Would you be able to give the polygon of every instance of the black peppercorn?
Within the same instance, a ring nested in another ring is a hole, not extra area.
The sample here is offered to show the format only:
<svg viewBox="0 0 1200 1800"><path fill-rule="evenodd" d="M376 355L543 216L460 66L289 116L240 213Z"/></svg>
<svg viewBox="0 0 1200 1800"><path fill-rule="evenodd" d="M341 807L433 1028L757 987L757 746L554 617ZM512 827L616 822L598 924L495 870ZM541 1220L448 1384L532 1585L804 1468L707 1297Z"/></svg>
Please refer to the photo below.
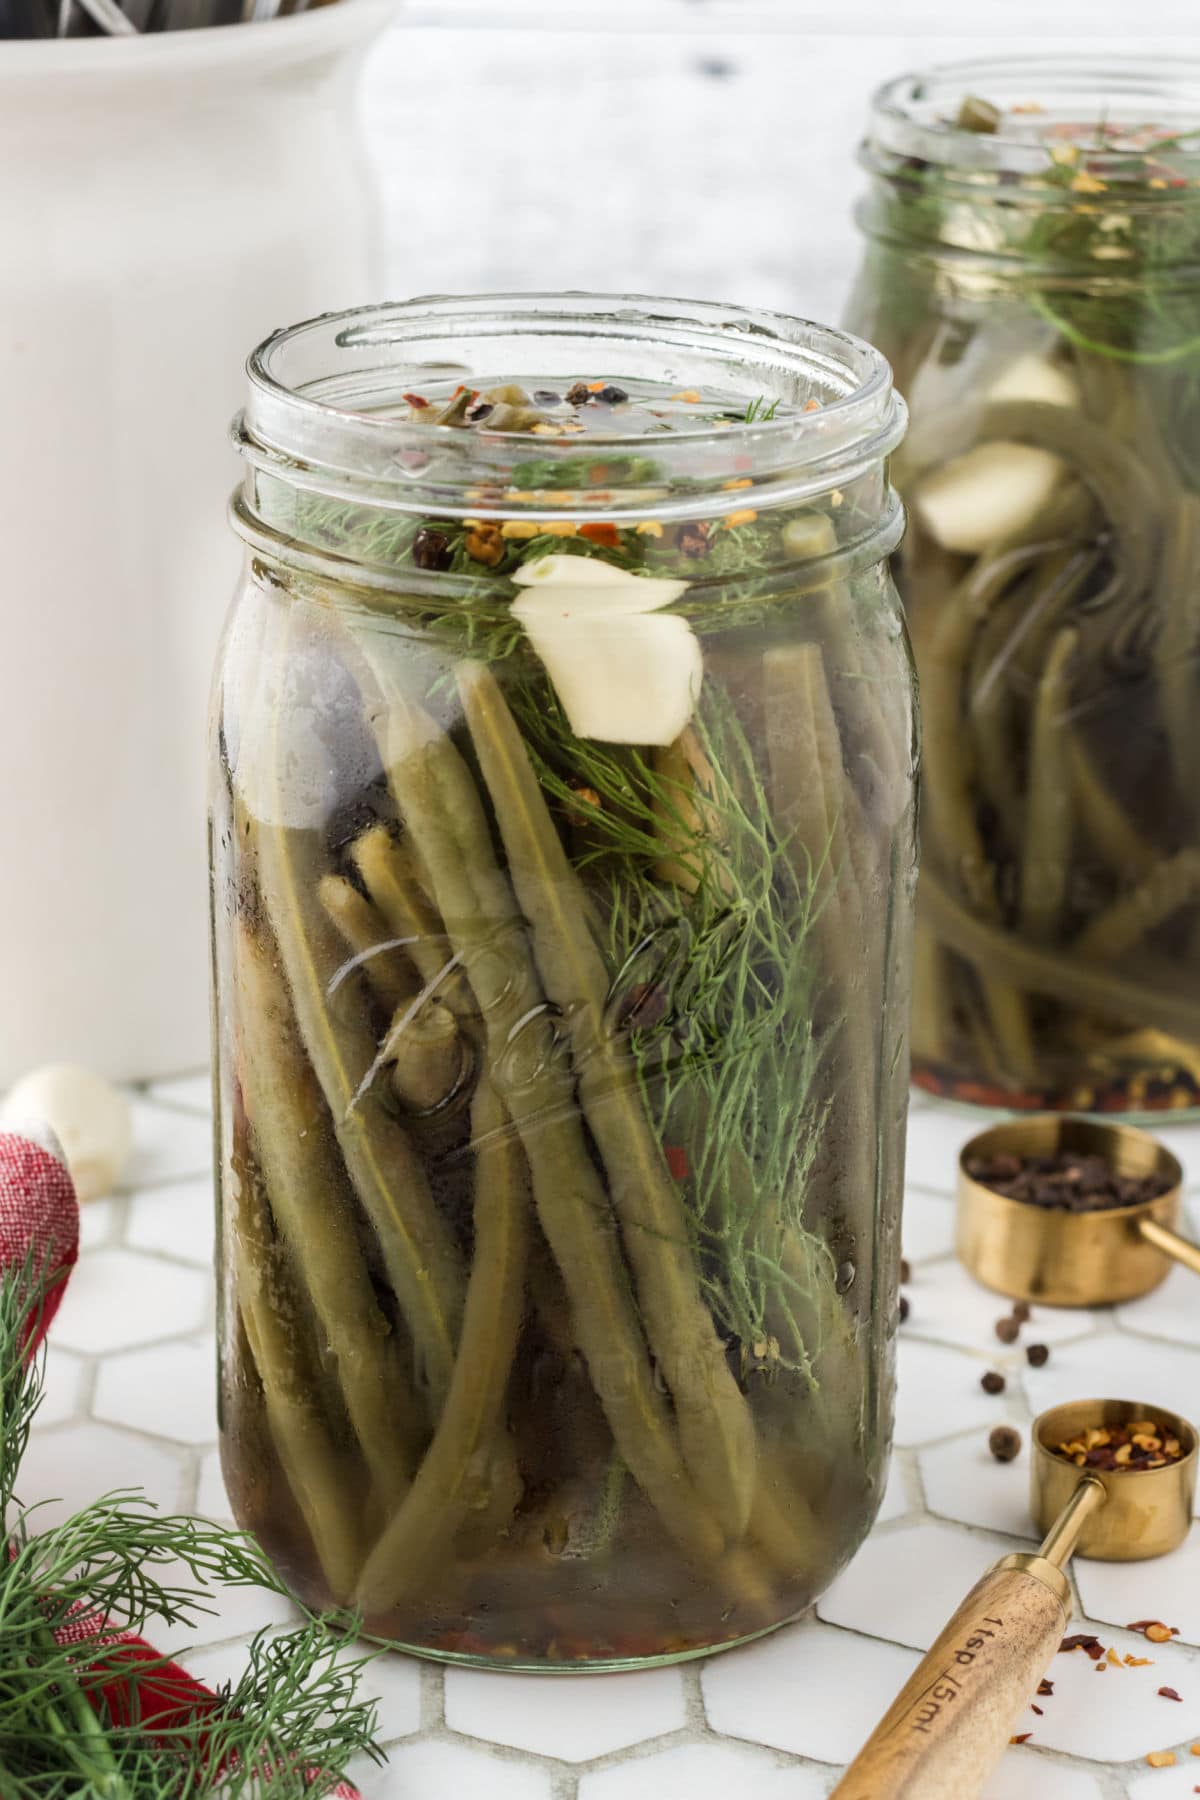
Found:
<svg viewBox="0 0 1200 1800"><path fill-rule="evenodd" d="M711 547L707 527L702 522L691 522L683 526L678 533L677 547L682 554L690 556L698 556L707 554Z"/></svg>
<svg viewBox="0 0 1200 1800"><path fill-rule="evenodd" d="M1004 1375L996 1371L988 1371L981 1378L981 1386L986 1393L993 1395L997 1395L1005 1391L1006 1381Z"/></svg>
<svg viewBox="0 0 1200 1800"><path fill-rule="evenodd" d="M907 1259L901 1257L900 1266L900 1274L899 1279L902 1284L907 1284L911 1279L911 1269Z"/></svg>
<svg viewBox="0 0 1200 1800"><path fill-rule="evenodd" d="M1028 1303L1024 1301L1016 1301L1012 1308L1012 1317L1022 1323L1027 1322L1031 1316L1031 1309Z"/></svg>
<svg viewBox="0 0 1200 1800"><path fill-rule="evenodd" d="M995 1328L995 1334L1000 1341L1006 1344L1013 1344L1017 1339L1020 1332L1020 1321L1010 1316L1006 1316L996 1321Z"/></svg>
<svg viewBox="0 0 1200 1800"><path fill-rule="evenodd" d="M445 570L450 566L452 555L449 540L444 533L423 526L415 535L412 546L412 558L417 567L426 570Z"/></svg>
<svg viewBox="0 0 1200 1800"><path fill-rule="evenodd" d="M1044 1366L1048 1360L1050 1354L1048 1346L1043 1343L1035 1343L1027 1346L1026 1353L1027 1360L1030 1365L1036 1368Z"/></svg>
<svg viewBox="0 0 1200 1800"><path fill-rule="evenodd" d="M612 384L608 384L599 391L597 398L601 401L611 405L622 403L628 399L628 394L623 390Z"/></svg>
<svg viewBox="0 0 1200 1800"><path fill-rule="evenodd" d="M899 1319L902 1324L907 1320L910 1311L909 1302L906 1296L901 1295L899 1301Z"/></svg>
<svg viewBox="0 0 1200 1800"><path fill-rule="evenodd" d="M988 1444L992 1456L999 1462L1006 1463L1014 1460L1020 1452L1022 1445L1021 1434L1012 1426L996 1426L989 1434Z"/></svg>

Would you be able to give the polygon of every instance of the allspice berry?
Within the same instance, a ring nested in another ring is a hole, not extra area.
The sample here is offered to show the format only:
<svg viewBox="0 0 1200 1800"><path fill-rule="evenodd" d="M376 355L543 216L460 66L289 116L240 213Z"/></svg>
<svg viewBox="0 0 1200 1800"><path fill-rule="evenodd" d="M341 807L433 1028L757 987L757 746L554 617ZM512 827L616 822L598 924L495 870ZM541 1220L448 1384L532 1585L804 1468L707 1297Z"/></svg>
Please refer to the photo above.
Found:
<svg viewBox="0 0 1200 1800"><path fill-rule="evenodd" d="M1013 1461L1020 1452L1022 1445L1021 1434L1012 1426L997 1426L991 1431L988 1441L990 1452L997 1461L1004 1463Z"/></svg>
<svg viewBox="0 0 1200 1800"><path fill-rule="evenodd" d="M1007 1316L996 1321L995 1328L995 1334L1000 1341L1006 1344L1013 1344L1017 1339L1020 1332L1020 1323L1015 1317Z"/></svg>

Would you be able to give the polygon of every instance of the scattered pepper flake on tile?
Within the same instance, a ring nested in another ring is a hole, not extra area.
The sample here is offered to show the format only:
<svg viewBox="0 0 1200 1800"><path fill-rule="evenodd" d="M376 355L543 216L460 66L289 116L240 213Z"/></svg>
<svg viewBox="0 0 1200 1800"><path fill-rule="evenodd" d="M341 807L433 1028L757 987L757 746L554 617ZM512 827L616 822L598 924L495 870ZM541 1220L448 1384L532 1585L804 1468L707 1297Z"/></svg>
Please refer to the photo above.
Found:
<svg viewBox="0 0 1200 1800"><path fill-rule="evenodd" d="M1092 1660L1102 1664L1105 1657L1105 1651L1099 1640L1094 1634L1082 1633L1074 1633L1062 1638L1059 1649L1060 1653L1069 1652L1081 1647Z"/></svg>
<svg viewBox="0 0 1200 1800"><path fill-rule="evenodd" d="M1122 1666L1120 1657L1114 1646L1109 1646L1107 1653L1107 1659L1109 1663L1119 1667Z"/></svg>
<svg viewBox="0 0 1200 1800"><path fill-rule="evenodd" d="M1032 1736L1032 1732L1026 1732L1010 1737L1009 1741L1010 1745L1019 1745L1028 1742Z"/></svg>
<svg viewBox="0 0 1200 1800"><path fill-rule="evenodd" d="M1052 1696L1054 1692L1054 1682L1042 1677L1037 1690L1038 1697Z"/></svg>
<svg viewBox="0 0 1200 1800"><path fill-rule="evenodd" d="M690 388L673 393L670 399L691 404L699 403L700 399L700 394L698 390Z"/></svg>
<svg viewBox="0 0 1200 1800"><path fill-rule="evenodd" d="M1157 1691L1158 1696L1177 1702L1181 1702L1182 1698L1174 1688L1167 1686L1161 1686Z"/></svg>
<svg viewBox="0 0 1200 1800"><path fill-rule="evenodd" d="M1148 1753L1146 1761L1152 1768L1163 1768L1175 1766L1177 1760L1175 1754L1169 1751L1156 1751Z"/></svg>
<svg viewBox="0 0 1200 1800"><path fill-rule="evenodd" d="M1179 1634L1178 1628L1169 1627L1159 1620L1145 1619L1129 1624L1125 1629L1143 1635L1150 1641L1156 1643L1165 1643Z"/></svg>
<svg viewBox="0 0 1200 1800"><path fill-rule="evenodd" d="M1031 1702L1031 1709L1038 1717L1044 1716L1044 1709L1036 1705L1036 1703Z"/></svg>

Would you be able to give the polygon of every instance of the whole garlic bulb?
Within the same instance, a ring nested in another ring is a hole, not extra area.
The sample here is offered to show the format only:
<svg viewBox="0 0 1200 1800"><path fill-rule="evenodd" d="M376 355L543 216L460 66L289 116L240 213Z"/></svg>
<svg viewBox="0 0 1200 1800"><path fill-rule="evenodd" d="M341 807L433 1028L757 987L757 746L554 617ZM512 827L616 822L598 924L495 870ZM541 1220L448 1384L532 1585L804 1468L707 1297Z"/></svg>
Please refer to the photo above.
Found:
<svg viewBox="0 0 1200 1800"><path fill-rule="evenodd" d="M37 1126L49 1127L60 1146L80 1202L109 1194L126 1161L132 1142L132 1120L128 1099L106 1080L86 1068L68 1064L45 1065L22 1077L7 1094L0 1109L0 1124L38 1139Z"/></svg>

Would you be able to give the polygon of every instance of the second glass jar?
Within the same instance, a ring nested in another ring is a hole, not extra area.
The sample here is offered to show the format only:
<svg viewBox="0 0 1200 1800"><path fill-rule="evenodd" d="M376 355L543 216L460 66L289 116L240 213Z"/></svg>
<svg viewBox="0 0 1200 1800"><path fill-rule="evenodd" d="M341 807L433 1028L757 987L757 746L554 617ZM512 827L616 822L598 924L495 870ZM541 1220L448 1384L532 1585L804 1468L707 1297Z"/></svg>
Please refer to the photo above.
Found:
<svg viewBox="0 0 1200 1800"><path fill-rule="evenodd" d="M213 876L221 1153L222 1457L235 1508L307 1601L355 1606L379 1635L431 1655L529 1668L618 1667L693 1654L767 1630L806 1608L858 1546L878 1505L890 1437L914 846L914 718L908 649L885 559L900 530L885 466L904 424L883 358L856 340L793 321L696 305L562 299L421 303L317 321L276 337L252 360L236 524L248 546L247 575L228 627L214 713Z"/></svg>
<svg viewBox="0 0 1200 1800"><path fill-rule="evenodd" d="M1033 58L955 66L891 83L877 96L863 158L872 182L859 216L870 245L849 322L888 354L914 421L895 473L911 519L897 567L921 677L926 752L913 1040L915 1079L937 1091L988 1104L1133 1112L1195 1108L1200 1097L1200 509L1200 65L1099 64Z"/></svg>

